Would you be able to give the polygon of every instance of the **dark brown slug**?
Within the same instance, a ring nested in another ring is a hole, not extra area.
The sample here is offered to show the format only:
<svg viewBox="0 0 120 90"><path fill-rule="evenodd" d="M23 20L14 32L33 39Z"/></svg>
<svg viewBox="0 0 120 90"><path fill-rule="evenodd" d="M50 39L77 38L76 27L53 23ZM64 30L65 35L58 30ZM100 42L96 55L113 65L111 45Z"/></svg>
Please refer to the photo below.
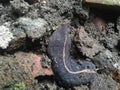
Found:
<svg viewBox="0 0 120 90"><path fill-rule="evenodd" d="M76 60L71 59L70 52L71 45L71 41L69 35L69 29L67 25L65 24L64 24L60 26L58 30L54 32L50 38L48 48L48 53L50 57L52 60L52 68L56 78L57 82L64 87L69 87L78 85L83 84L88 84L92 82L93 82L95 75L96 72L95 65L91 62L85 60L81 62L83 63L79 65L79 64L74 61Z"/></svg>

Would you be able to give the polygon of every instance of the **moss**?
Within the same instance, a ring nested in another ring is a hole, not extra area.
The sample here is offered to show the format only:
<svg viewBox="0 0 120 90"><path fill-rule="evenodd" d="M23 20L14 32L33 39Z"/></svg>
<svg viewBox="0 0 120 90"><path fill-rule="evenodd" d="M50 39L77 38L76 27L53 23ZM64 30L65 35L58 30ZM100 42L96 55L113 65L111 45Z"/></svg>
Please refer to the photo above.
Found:
<svg viewBox="0 0 120 90"><path fill-rule="evenodd" d="M21 83L17 83L13 85L13 90L25 90L25 86L26 87L24 83L22 81Z"/></svg>

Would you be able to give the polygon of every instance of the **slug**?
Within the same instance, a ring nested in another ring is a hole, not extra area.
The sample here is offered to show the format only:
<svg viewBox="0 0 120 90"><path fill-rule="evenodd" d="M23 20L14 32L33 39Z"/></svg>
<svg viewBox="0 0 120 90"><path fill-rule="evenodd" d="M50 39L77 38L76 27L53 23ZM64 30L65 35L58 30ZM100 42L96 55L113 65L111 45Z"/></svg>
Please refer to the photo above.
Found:
<svg viewBox="0 0 120 90"><path fill-rule="evenodd" d="M62 24L59 28L59 29L54 32L51 36L49 40L49 42L47 50L50 58L51 58L52 62L52 68L55 76L58 83L64 87L70 87L79 85L84 84L88 84L92 82L93 82L95 75L96 71L95 66L92 62L84 60L81 64L78 64L75 60L71 58L70 54L71 42L69 35L69 33L70 29L68 28L67 24Z"/></svg>

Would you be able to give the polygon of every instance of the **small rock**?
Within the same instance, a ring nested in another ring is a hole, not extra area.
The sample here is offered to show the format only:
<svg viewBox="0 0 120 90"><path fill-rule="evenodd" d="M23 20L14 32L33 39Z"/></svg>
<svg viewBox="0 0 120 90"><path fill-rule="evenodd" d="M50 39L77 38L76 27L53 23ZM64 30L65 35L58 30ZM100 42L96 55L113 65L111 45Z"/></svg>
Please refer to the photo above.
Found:
<svg viewBox="0 0 120 90"><path fill-rule="evenodd" d="M13 13L15 13L19 15L26 14L24 13L28 12L29 7L28 3L23 0L11 0L10 2L11 4Z"/></svg>
<svg viewBox="0 0 120 90"><path fill-rule="evenodd" d="M3 25L1 26L0 27L0 48L5 49L9 46L9 44L12 40L13 38L14 40L13 34L11 33L9 28Z"/></svg>
<svg viewBox="0 0 120 90"><path fill-rule="evenodd" d="M110 76L106 75L102 74L104 75L97 75L95 80L90 87L91 89L89 90L116 90L117 84L118 83L114 81Z"/></svg>
<svg viewBox="0 0 120 90"><path fill-rule="evenodd" d="M80 50L80 52L84 53L82 54L90 58L93 58L95 54L96 54L104 49L104 47L99 44L98 44L97 40L93 39L94 38L89 37L88 33L85 31L83 27L80 28L82 29L79 29L77 34L75 38L75 42L77 43L77 46Z"/></svg>
<svg viewBox="0 0 120 90"><path fill-rule="evenodd" d="M102 38L101 37L101 42L103 42L104 46L110 50L113 51L117 51L117 48L116 48L118 44L118 38L119 40L118 35L118 33L116 33L115 24L113 23L108 22L106 25L106 31L107 31L106 35Z"/></svg>
<svg viewBox="0 0 120 90"><path fill-rule="evenodd" d="M19 28L14 28L13 31L11 27L9 26L12 24L7 22L5 23L4 24L0 26L0 48L3 49L7 50L8 51L12 51L17 49L20 48L20 47L25 45L26 37L26 35L23 29Z"/></svg>
<svg viewBox="0 0 120 90"><path fill-rule="evenodd" d="M17 49L25 45L26 39L26 35L23 29L19 28L13 28L15 29L11 31L14 37L15 38L11 40L13 41L11 41L8 48L7 47L7 51L12 51Z"/></svg>
<svg viewBox="0 0 120 90"><path fill-rule="evenodd" d="M113 57L111 52L108 50L106 50L104 54L105 56L104 57L108 58L106 59L111 59Z"/></svg>
<svg viewBox="0 0 120 90"><path fill-rule="evenodd" d="M117 69L120 69L120 61L116 62L113 66Z"/></svg>
<svg viewBox="0 0 120 90"><path fill-rule="evenodd" d="M21 28L24 29L28 37L34 39L42 37L45 33L47 29L48 25L46 21L45 20L40 18L34 19L29 18L25 17L22 17L21 19L20 17L18 21Z"/></svg>
<svg viewBox="0 0 120 90"><path fill-rule="evenodd" d="M96 66L103 69L106 69L106 72L110 72L108 71L116 69L113 67L114 63L114 61L112 53L108 50L104 49L106 50L101 51L99 54L94 57L94 63L96 63Z"/></svg>
<svg viewBox="0 0 120 90"><path fill-rule="evenodd" d="M112 51L115 47L116 45L117 47L118 41L116 38L108 38L107 48L111 49Z"/></svg>
<svg viewBox="0 0 120 90"><path fill-rule="evenodd" d="M13 84L24 82L26 86L27 85L28 86L33 84L34 80L26 65L21 61L20 63L16 58L12 57L0 56L0 62L3 64L0 64L0 90L4 90L3 88L6 87L6 88L12 86L10 85L15 85ZM4 89L6 90L8 89Z"/></svg>
<svg viewBox="0 0 120 90"><path fill-rule="evenodd" d="M28 67L33 76L34 77L41 76L39 75L44 76L49 75L53 75L52 69L50 67L48 68L43 68L41 64L41 62L42 58L41 60L42 56L40 55L38 55L31 53L18 52L18 53L13 54L16 56L17 60L24 62Z"/></svg>

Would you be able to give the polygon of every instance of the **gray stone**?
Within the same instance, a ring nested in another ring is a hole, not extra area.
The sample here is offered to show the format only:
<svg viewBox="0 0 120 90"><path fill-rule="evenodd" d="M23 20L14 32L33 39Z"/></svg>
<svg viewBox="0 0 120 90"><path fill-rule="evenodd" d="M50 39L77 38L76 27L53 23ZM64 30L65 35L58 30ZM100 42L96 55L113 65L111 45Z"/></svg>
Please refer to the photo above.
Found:
<svg viewBox="0 0 120 90"><path fill-rule="evenodd" d="M28 12L29 7L28 3L23 0L11 0L10 2L13 9L12 11L19 14L26 14L24 13Z"/></svg>
<svg viewBox="0 0 120 90"><path fill-rule="evenodd" d="M113 57L111 52L108 50L106 50L104 54L104 57L107 59L109 59Z"/></svg>
<svg viewBox="0 0 120 90"><path fill-rule="evenodd" d="M96 66L103 69L106 69L106 72L109 72L109 70L113 70L116 68L113 67L114 63L114 59L112 53L108 50L106 49L104 50L100 53L94 57L94 63L96 63Z"/></svg>
<svg viewBox="0 0 120 90"><path fill-rule="evenodd" d="M26 35L23 29L19 28L13 28L15 29L11 31L14 37L15 38L11 40L13 41L11 41L8 48L7 49L8 51L15 50L25 45L26 39Z"/></svg>
<svg viewBox="0 0 120 90"><path fill-rule="evenodd" d="M26 36L25 31L24 33L23 29L19 28L14 28L13 31L11 26L10 28L11 24L10 22L8 22L4 23L4 24L0 26L0 48L3 49L7 49L8 51L17 49L25 44Z"/></svg>
<svg viewBox="0 0 120 90"><path fill-rule="evenodd" d="M21 82L25 83L26 86L32 85L32 84L34 81L33 77L30 72L28 68L25 63L26 62L21 61L23 60L20 61L13 57L0 56L0 62L2 62L2 64L0 64L0 90L5 90L2 88L6 88L4 89L7 90L7 89L8 88L13 87L11 86L17 83L23 83ZM9 90L14 90L12 89L8 89Z"/></svg>
<svg viewBox="0 0 120 90"><path fill-rule="evenodd" d="M9 28L3 25L1 25L0 28L0 48L5 49L9 46L9 44L12 40L14 38L12 33L11 33Z"/></svg>
<svg viewBox="0 0 120 90"><path fill-rule="evenodd" d="M25 17L21 17L23 18L19 18L18 22L20 27L25 30L26 33L28 37L34 39L42 37L46 32L48 26L47 22L43 19L40 18L34 19L29 18Z"/></svg>
<svg viewBox="0 0 120 90"><path fill-rule="evenodd" d="M101 45L100 45L98 41L91 37L89 35L84 29L82 26L81 29L79 29L77 34L75 38L75 40L77 44L76 44L80 51L80 52L84 53L82 54L90 58L93 58L94 56L95 55L104 49L105 48Z"/></svg>
<svg viewBox="0 0 120 90"><path fill-rule="evenodd" d="M118 62L117 62L113 65L116 69L120 69L120 61Z"/></svg>
<svg viewBox="0 0 120 90"><path fill-rule="evenodd" d="M110 76L106 75L102 74L104 75L97 75L95 80L92 84L90 88L90 90L116 90L117 84L118 83L114 81Z"/></svg>

